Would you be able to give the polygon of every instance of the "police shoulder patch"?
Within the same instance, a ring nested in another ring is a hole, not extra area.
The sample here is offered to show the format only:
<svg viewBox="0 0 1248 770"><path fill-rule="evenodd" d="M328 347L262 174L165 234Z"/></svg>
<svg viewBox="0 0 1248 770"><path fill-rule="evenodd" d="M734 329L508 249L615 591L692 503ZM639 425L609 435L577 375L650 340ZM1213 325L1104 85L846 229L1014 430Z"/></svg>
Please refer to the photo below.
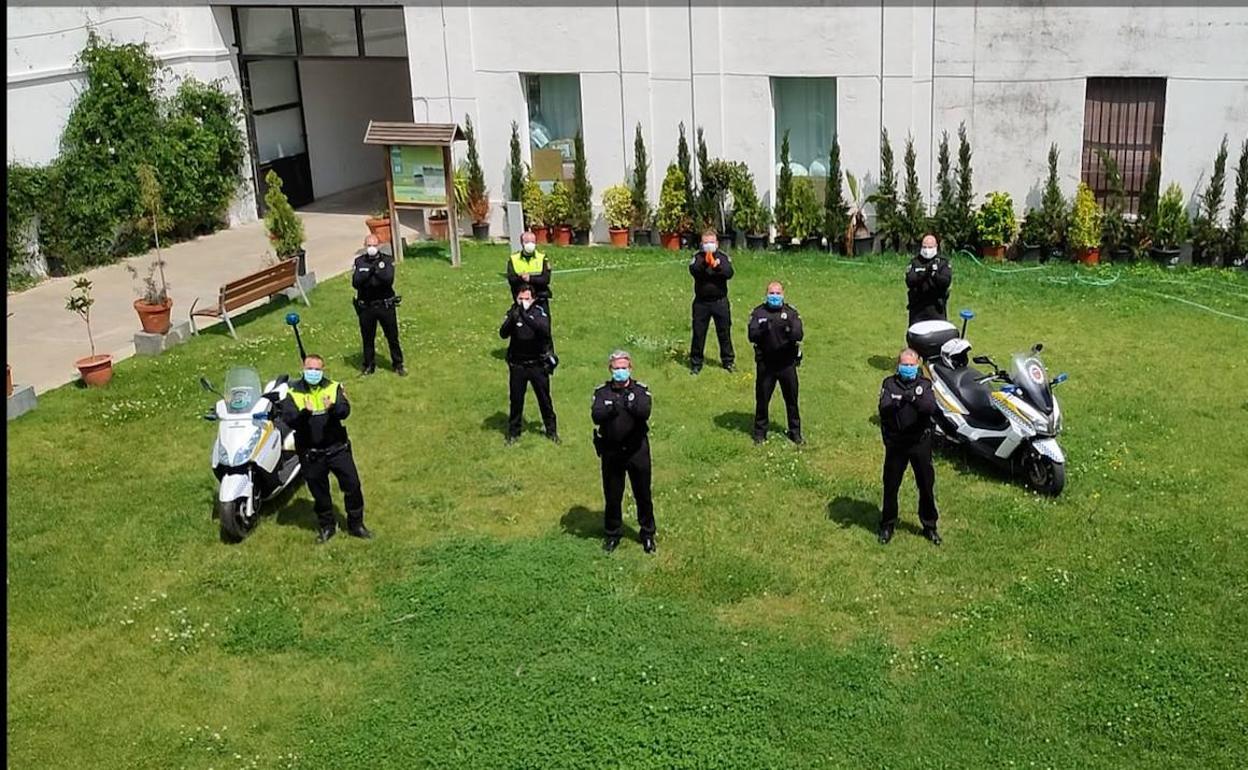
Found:
<svg viewBox="0 0 1248 770"><path fill-rule="evenodd" d="M648 391L648 385L645 383L640 381L636 381L636 385L642 388L643 389Z"/></svg>

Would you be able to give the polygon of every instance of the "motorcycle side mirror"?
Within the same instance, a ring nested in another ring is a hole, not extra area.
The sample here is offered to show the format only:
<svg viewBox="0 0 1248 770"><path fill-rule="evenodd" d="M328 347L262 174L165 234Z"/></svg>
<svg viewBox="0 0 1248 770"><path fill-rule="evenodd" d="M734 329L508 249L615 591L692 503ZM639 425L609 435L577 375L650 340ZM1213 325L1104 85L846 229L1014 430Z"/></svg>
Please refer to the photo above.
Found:
<svg viewBox="0 0 1248 770"><path fill-rule="evenodd" d="M1032 354L1036 354L1040 353L1043 349L1043 343L1038 342L1033 345L1031 350Z"/></svg>
<svg viewBox="0 0 1248 770"><path fill-rule="evenodd" d="M216 394L217 392L212 385L207 379L206 377L200 377L199 381L201 388L207 392Z"/></svg>
<svg viewBox="0 0 1248 770"><path fill-rule="evenodd" d="M1068 379L1068 374L1063 372L1056 376L1051 383L1051 386L1055 386L1064 382Z"/></svg>
<svg viewBox="0 0 1248 770"><path fill-rule="evenodd" d="M964 309L959 312L959 317L965 321L969 321L975 317L975 313L969 309Z"/></svg>
<svg viewBox="0 0 1248 770"><path fill-rule="evenodd" d="M988 365L993 364L991 360L988 356L982 355L974 356L972 360L974 363L982 365Z"/></svg>
<svg viewBox="0 0 1248 770"><path fill-rule="evenodd" d="M300 316L294 312L289 312L285 317L285 321L288 325L295 326L299 324L300 320Z"/></svg>
<svg viewBox="0 0 1248 770"><path fill-rule="evenodd" d="M209 421L217 421L219 416L214 412L209 412L202 415L202 419Z"/></svg>

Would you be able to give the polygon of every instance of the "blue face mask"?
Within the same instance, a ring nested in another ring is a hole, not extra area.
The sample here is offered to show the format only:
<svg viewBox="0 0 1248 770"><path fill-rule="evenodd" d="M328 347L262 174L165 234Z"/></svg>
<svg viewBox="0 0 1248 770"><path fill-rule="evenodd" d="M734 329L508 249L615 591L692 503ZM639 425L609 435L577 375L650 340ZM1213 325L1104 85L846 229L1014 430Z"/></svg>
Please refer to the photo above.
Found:
<svg viewBox="0 0 1248 770"><path fill-rule="evenodd" d="M766 303L769 308L775 309L782 306L784 299L783 294L768 293L766 297Z"/></svg>
<svg viewBox="0 0 1248 770"><path fill-rule="evenodd" d="M611 371L612 380L617 383L625 383L630 379L631 371L629 368L613 368Z"/></svg>
<svg viewBox="0 0 1248 770"><path fill-rule="evenodd" d="M904 380L910 381L917 378L919 370L919 366L916 364L899 364L897 370L899 376Z"/></svg>
<svg viewBox="0 0 1248 770"><path fill-rule="evenodd" d="M320 384L323 378L323 371L316 369L304 369L302 375L305 382L310 385L313 386Z"/></svg>

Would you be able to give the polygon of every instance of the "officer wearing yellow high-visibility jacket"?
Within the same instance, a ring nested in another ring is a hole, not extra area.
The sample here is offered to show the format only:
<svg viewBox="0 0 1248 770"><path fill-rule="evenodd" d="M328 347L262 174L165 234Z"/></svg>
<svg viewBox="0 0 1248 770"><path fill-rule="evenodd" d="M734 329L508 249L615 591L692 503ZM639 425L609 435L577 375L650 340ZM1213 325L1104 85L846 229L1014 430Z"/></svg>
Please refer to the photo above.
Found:
<svg viewBox="0 0 1248 770"><path fill-rule="evenodd" d="M521 251L511 254L507 266L507 278L514 301L520 288L526 285L532 289L534 302L550 317L549 301L552 296L550 288L551 268L545 254L537 250L536 237L532 231L526 231L521 235L522 247Z"/></svg>
<svg viewBox="0 0 1248 770"><path fill-rule="evenodd" d="M364 498L346 429L341 422L349 416L350 408L342 385L324 376L324 360L318 355L307 355L304 360L302 378L291 385L287 397L280 403L281 419L295 431L296 450L300 457L302 469L308 488L314 499L314 508L318 521L318 543L324 543L334 535L336 528L329 477L331 473L336 477L344 497L348 534L368 540L373 535L364 525Z"/></svg>

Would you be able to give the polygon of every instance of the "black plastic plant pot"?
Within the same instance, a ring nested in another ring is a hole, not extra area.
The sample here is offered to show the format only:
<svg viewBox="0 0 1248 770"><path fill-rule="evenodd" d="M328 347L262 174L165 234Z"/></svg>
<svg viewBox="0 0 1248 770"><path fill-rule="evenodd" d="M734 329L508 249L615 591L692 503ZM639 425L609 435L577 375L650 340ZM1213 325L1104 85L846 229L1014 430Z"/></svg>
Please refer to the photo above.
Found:
<svg viewBox="0 0 1248 770"><path fill-rule="evenodd" d="M573 229L573 244L581 246L589 245L589 230Z"/></svg>
<svg viewBox="0 0 1248 770"><path fill-rule="evenodd" d="M857 235L853 240L853 248L855 256L859 256L869 254L873 252L875 239L873 235L858 237Z"/></svg>
<svg viewBox="0 0 1248 770"><path fill-rule="evenodd" d="M768 237L764 234L755 235L747 234L746 239L747 248L751 250L764 250L767 246Z"/></svg>
<svg viewBox="0 0 1248 770"><path fill-rule="evenodd" d="M1168 267L1173 267L1179 264L1181 255L1181 248L1172 248L1150 247L1150 255L1155 263Z"/></svg>
<svg viewBox="0 0 1248 770"><path fill-rule="evenodd" d="M301 249L293 255L297 260L297 276L306 276L306 250Z"/></svg>
<svg viewBox="0 0 1248 770"><path fill-rule="evenodd" d="M652 231L649 229L635 229L633 232L633 244L639 246L648 246L652 245Z"/></svg>
<svg viewBox="0 0 1248 770"><path fill-rule="evenodd" d="M1019 260L1023 262L1039 262L1040 260L1042 249L1041 245L1035 244L1029 244L1023 243L1019 253Z"/></svg>
<svg viewBox="0 0 1248 770"><path fill-rule="evenodd" d="M490 227L489 223L474 223L472 226L472 231L474 240L481 242L489 241Z"/></svg>
<svg viewBox="0 0 1248 770"><path fill-rule="evenodd" d="M1112 262L1126 263L1132 261L1133 253L1130 247L1124 246L1120 246L1110 250L1109 255Z"/></svg>

